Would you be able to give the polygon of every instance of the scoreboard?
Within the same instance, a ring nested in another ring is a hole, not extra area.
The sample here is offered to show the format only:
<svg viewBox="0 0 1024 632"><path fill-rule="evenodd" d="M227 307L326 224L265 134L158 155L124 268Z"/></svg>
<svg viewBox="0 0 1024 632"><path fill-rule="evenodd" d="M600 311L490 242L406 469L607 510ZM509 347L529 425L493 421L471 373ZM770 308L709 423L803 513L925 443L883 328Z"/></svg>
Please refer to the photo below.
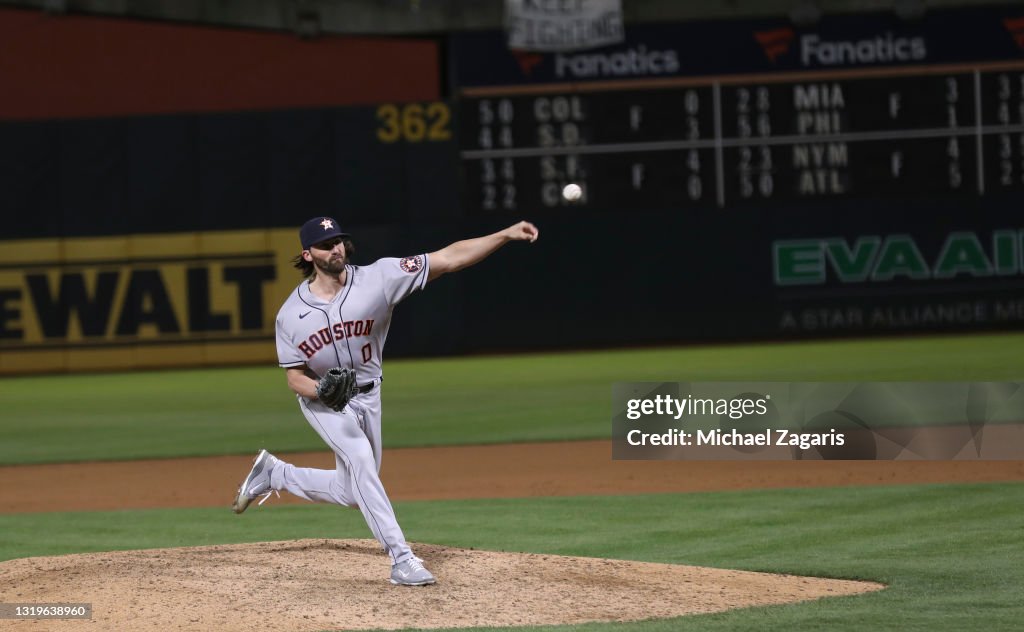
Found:
<svg viewBox="0 0 1024 632"><path fill-rule="evenodd" d="M466 180L466 206L471 213L568 206L559 193L566 183L579 182L585 194L574 206L617 209L726 208L777 201L844 198L956 196L979 197L998 191L1024 191L1024 61L778 73L464 89L459 118L460 153Z"/></svg>

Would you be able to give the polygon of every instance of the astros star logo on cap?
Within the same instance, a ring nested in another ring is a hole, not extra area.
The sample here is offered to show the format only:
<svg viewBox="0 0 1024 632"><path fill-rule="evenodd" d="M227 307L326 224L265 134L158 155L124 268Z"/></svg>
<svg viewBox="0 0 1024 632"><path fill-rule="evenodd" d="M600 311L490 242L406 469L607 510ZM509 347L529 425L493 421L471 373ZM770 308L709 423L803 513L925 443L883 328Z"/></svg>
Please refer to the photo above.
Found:
<svg viewBox="0 0 1024 632"><path fill-rule="evenodd" d="M333 222L329 219L325 218L324 220L320 222L320 225L322 225L325 231L333 227Z"/></svg>

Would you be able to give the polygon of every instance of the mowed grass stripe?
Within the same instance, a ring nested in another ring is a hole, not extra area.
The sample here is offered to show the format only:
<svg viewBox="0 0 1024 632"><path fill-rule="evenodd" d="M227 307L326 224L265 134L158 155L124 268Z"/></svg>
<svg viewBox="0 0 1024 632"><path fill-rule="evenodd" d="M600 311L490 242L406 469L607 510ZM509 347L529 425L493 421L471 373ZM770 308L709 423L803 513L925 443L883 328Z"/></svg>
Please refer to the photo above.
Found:
<svg viewBox="0 0 1024 632"><path fill-rule="evenodd" d="M388 360L385 367L384 402L385 445L399 447L604 438L609 434L610 385L617 381L723 381L727 380L786 381L1010 380L1024 378L1024 334L986 335L694 347L417 360ZM0 464L106 460L249 453L264 446L283 452L319 449L323 446L301 415L278 367L215 369L9 378L0 381Z"/></svg>

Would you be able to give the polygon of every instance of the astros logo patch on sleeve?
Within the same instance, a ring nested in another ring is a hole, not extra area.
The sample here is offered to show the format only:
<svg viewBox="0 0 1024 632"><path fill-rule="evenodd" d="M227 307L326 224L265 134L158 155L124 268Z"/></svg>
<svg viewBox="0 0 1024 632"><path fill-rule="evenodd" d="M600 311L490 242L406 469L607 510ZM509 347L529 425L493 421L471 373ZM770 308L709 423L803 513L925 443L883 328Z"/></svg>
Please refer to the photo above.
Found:
<svg viewBox="0 0 1024 632"><path fill-rule="evenodd" d="M411 273L415 273L419 271L423 268L423 258L421 254L416 256L406 257L400 260L399 265L404 272Z"/></svg>

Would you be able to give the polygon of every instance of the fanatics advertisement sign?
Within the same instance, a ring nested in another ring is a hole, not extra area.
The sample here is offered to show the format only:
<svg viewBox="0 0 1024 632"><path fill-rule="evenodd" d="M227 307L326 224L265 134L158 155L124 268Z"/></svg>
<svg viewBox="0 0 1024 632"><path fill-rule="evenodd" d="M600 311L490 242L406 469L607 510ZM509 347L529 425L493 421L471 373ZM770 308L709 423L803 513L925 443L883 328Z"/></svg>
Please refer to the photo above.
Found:
<svg viewBox="0 0 1024 632"><path fill-rule="evenodd" d="M1020 7L984 7L930 10L920 20L904 20L892 12L824 16L814 25L798 27L785 18L749 20L715 20L678 23L621 25L607 12L603 17L596 11L581 19L550 7L597 6L597 2L563 3L509 1L508 6L521 6L524 11L510 15L506 31L465 32L452 35L449 47L455 87L465 89L564 82L578 82L820 70L830 70L1024 59L1024 10Z"/></svg>

